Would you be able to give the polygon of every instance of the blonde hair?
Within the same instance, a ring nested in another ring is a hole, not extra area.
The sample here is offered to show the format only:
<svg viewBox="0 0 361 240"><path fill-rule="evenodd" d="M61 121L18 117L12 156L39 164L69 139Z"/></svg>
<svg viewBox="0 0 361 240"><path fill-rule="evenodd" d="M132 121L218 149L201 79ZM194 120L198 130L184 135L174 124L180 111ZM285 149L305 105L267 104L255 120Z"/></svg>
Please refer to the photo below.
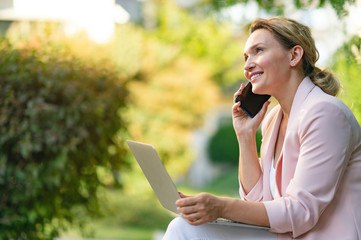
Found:
<svg viewBox="0 0 361 240"><path fill-rule="evenodd" d="M286 49L290 49L297 45L301 46L304 52L302 58L302 66L305 76L309 76L311 80L325 92L331 95L336 96L339 91L341 86L339 81L335 75L333 74L331 70L327 69L322 70L315 66L315 64L319 58L319 53L315 45L314 39L312 37L310 28L294 20L281 17L274 17L267 19L256 19L252 24L250 28L250 34L259 29L265 29L271 32L282 46Z"/></svg>

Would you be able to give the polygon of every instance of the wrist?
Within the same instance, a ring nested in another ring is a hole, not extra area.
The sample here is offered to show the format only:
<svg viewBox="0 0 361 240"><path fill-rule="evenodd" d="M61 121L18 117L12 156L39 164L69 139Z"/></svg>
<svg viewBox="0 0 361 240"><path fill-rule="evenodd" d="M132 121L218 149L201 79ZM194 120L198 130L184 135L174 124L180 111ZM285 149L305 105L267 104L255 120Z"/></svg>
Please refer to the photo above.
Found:
<svg viewBox="0 0 361 240"><path fill-rule="evenodd" d="M231 198L224 197L220 197L221 206L220 217L222 218L231 219L232 217L232 211L234 211L233 207L235 199Z"/></svg>
<svg viewBox="0 0 361 240"><path fill-rule="evenodd" d="M236 131L238 130L236 129L235 128L235 132L238 138L248 137L255 136L257 129L253 130L255 129L248 128L246 129Z"/></svg>
<svg viewBox="0 0 361 240"><path fill-rule="evenodd" d="M240 146L249 146L251 144L256 142L256 134L257 133L250 130L246 132L245 131L242 135L238 135L237 133L237 139Z"/></svg>

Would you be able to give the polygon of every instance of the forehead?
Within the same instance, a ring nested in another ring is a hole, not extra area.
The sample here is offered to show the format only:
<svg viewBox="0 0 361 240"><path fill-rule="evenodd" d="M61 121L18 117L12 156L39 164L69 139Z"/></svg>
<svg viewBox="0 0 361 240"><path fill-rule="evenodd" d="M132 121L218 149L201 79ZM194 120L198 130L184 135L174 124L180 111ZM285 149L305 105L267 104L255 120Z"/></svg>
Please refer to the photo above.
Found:
<svg viewBox="0 0 361 240"><path fill-rule="evenodd" d="M278 43L274 36L269 30L263 29L258 29L252 33L249 37L246 43L244 50L245 53L250 50L254 47L261 44L268 46L271 46Z"/></svg>

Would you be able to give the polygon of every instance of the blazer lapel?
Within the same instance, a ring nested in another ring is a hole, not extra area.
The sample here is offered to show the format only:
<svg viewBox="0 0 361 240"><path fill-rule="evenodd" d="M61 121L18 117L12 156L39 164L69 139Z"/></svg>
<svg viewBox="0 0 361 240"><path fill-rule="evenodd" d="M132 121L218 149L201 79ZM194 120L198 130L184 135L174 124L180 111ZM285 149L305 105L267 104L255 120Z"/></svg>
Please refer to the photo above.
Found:
<svg viewBox="0 0 361 240"><path fill-rule="evenodd" d="M276 165L275 171L276 185L276 190L275 198L278 197L282 196L282 178L283 160L283 149L280 154L280 156Z"/></svg>
<svg viewBox="0 0 361 240"><path fill-rule="evenodd" d="M291 129L292 125L295 121L296 118L297 120L298 113L300 110L303 103L308 95L315 86L314 84L309 77L305 77L303 81L300 84L297 90L293 100L289 118L286 134L287 136L288 129Z"/></svg>
<svg viewBox="0 0 361 240"><path fill-rule="evenodd" d="M276 116L271 123L269 128L268 129L269 132L267 132L263 139L263 142L265 146L267 146L264 156L262 156L263 179L263 183L264 189L267 191L264 191L264 200L273 200L272 195L270 189L270 181L269 183L270 175L270 171L273 155L274 157L274 151L278 133L278 130L281 122L282 116L282 111L279 105L278 106L277 113L275 114Z"/></svg>
<svg viewBox="0 0 361 240"><path fill-rule="evenodd" d="M280 197L286 190L288 183L283 184L283 180L287 178L287 171L287 159L284 159L285 145L289 134L292 129L294 129L293 124L295 123L303 104L309 94L316 85L311 81L309 77L305 77L299 86L294 97L291 109L288 123L285 135L285 138L280 156L276 166L276 188Z"/></svg>

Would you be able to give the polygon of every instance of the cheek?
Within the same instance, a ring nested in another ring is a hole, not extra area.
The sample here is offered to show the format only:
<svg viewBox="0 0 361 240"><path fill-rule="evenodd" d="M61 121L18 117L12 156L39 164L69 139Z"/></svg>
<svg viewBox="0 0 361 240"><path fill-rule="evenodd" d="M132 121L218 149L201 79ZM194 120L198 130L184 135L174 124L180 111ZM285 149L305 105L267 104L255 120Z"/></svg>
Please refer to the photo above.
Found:
<svg viewBox="0 0 361 240"><path fill-rule="evenodd" d="M263 57L258 59L259 60L258 63L264 68L266 68L271 71L276 71L285 67L285 63L286 57L284 53L283 52L275 51L270 51L263 55Z"/></svg>
<svg viewBox="0 0 361 240"><path fill-rule="evenodd" d="M282 77L287 69L283 59L279 58L275 58L270 61L264 61L263 63L264 69L268 77L272 78L276 77L277 78L282 78Z"/></svg>
<svg viewBox="0 0 361 240"><path fill-rule="evenodd" d="M263 67L262 68L266 70L271 71L277 67L278 65L278 63L276 59L268 58L264 58L259 61L259 65Z"/></svg>
<svg viewBox="0 0 361 240"><path fill-rule="evenodd" d="M249 79L249 75L248 71L244 70L244 75L246 79Z"/></svg>

